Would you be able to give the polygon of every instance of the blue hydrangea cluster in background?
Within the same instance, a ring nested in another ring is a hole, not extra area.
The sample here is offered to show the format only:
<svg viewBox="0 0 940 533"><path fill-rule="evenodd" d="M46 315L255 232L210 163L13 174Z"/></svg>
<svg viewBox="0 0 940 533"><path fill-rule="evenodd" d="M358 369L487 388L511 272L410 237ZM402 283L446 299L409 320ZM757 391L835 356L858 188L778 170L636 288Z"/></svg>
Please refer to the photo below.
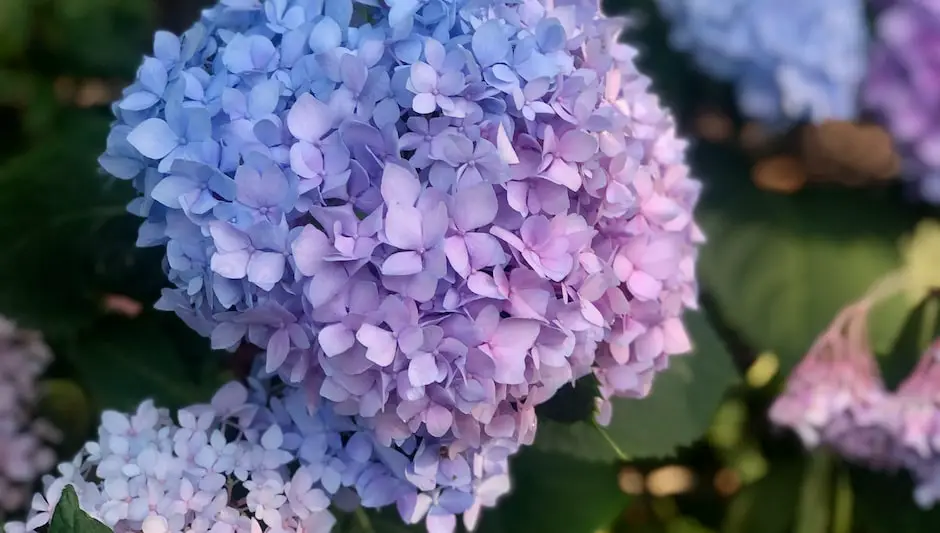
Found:
<svg viewBox="0 0 940 533"><path fill-rule="evenodd" d="M875 29L876 38L870 58L870 63L863 93L864 103L878 115L892 136L904 157L904 174L915 182L922 198L933 203L940 203L940 132L936 125L940 112L935 90L940 79L940 70L933 57L933 51L940 36L940 9L935 2L885 0L876 20Z"/></svg>
<svg viewBox="0 0 940 533"><path fill-rule="evenodd" d="M833 0L820 2L812 0L656 0L660 10L671 25L671 43L677 48L691 53L699 67L708 74L734 83L739 107L744 115L772 125L780 125L799 120L817 122L827 119L854 119L857 112L858 90L864 74L868 36L863 2L859 0Z"/></svg>
<svg viewBox="0 0 940 533"><path fill-rule="evenodd" d="M165 246L169 288L156 306L176 313L217 348L233 349L246 342L263 349L263 371L296 389L323 424L324 444L297 451L316 471L313 482L335 501L373 507L395 504L406 522L425 520L430 531L453 531L459 513L472 528L481 510L508 490L507 458L536 435L535 407L578 378L593 375L600 384L599 420L609 419L613 396L644 397L671 357L692 348L681 319L685 309L696 307L695 251L704 238L691 217L700 189L685 162L685 144L634 63L635 50L616 41L623 21L603 17L594 3L486 0L224 0L181 37L160 32L136 79L113 108L117 118L100 163L111 175L131 181L141 194L129 208L144 218L138 245ZM131 520L131 530L143 524L122 510L108 520Z"/></svg>

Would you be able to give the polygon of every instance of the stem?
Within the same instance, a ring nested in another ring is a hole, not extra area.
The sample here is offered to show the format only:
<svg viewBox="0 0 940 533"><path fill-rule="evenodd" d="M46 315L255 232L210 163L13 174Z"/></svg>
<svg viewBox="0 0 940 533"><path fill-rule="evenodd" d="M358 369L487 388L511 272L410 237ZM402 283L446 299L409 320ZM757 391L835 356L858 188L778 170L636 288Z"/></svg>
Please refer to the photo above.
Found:
<svg viewBox="0 0 940 533"><path fill-rule="evenodd" d="M595 428L612 448L620 460L625 462L629 460L627 456L619 447L609 435L604 428L599 425L596 421L592 421Z"/></svg>
<svg viewBox="0 0 940 533"><path fill-rule="evenodd" d="M357 507L355 511L354 510L354 515L361 528L365 531L370 533L374 533L374 529L372 525L371 520L362 507Z"/></svg>
<svg viewBox="0 0 940 533"><path fill-rule="evenodd" d="M831 519L829 506L831 501L834 459L827 451L821 450L812 454L806 468L797 509L796 526L793 533L826 533Z"/></svg>
<svg viewBox="0 0 940 533"><path fill-rule="evenodd" d="M836 477L836 483L833 500L832 533L851 533L854 505L854 495L849 477L848 469L844 467L839 468Z"/></svg>
<svg viewBox="0 0 940 533"><path fill-rule="evenodd" d="M890 272L875 282L869 289L862 300L874 304L890 296L903 289L905 280L903 270L896 270Z"/></svg>

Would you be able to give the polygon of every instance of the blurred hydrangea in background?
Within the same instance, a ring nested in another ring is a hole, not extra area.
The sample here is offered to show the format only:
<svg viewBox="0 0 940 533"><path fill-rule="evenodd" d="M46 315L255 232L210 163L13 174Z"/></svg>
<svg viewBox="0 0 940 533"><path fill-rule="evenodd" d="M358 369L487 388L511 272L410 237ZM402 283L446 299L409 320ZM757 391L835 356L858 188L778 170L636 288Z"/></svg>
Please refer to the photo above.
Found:
<svg viewBox="0 0 940 533"><path fill-rule="evenodd" d="M893 137L904 158L904 175L913 180L922 198L933 203L940 203L940 130L937 125L940 109L936 96L937 81L940 77L940 68L933 57L940 35L940 9L928 2L902 0L882 3L885 8L878 13L875 22L875 37L863 93L864 102L882 121Z"/></svg>
<svg viewBox="0 0 940 533"><path fill-rule="evenodd" d="M18 329L15 324L0 316L0 512L11 512L20 510L29 502L34 483L54 466L56 458L50 445L59 440L59 432L50 424L36 415L40 392L37 382L52 360L52 354L38 333Z"/></svg>
<svg viewBox="0 0 940 533"><path fill-rule="evenodd" d="M818 338L805 357L789 376L785 390L775 401L769 412L770 419L778 426L788 428L797 433L806 447L812 449L823 446L835 451L847 459L875 469L892 469L898 466L900 458L896 456L894 444L896 420L892 415L889 394L884 385L868 340L868 315L873 302L866 299L845 308Z"/></svg>
<svg viewBox="0 0 940 533"><path fill-rule="evenodd" d="M893 410L891 414L895 416L896 426L897 453L900 461L910 472L916 483L914 498L918 505L925 508L933 507L940 498L940 397L938 393L940 382L940 341L936 341L922 356L913 372L899 387L893 399Z"/></svg>
<svg viewBox="0 0 940 533"><path fill-rule="evenodd" d="M864 4L861 0L836 0L821 2L810 0L657 0L661 12L671 24L671 45L693 55L697 65L708 74L734 83L739 109L743 115L773 125L782 125L803 120L818 122L828 119L853 120L858 112L857 92L864 74L868 40Z"/></svg>
<svg viewBox="0 0 940 533"><path fill-rule="evenodd" d="M937 393L940 382L940 341L936 340L922 355L909 375L892 392L885 387L879 367L869 343L868 323L873 306L899 289L898 276L890 275L865 297L841 310L788 378L785 390L774 402L768 414L775 425L796 431L807 450L826 449L849 461L873 470L893 473L902 468L907 469L914 481L913 499L920 508L930 509L940 498L940 398ZM915 312L915 320L924 318Z"/></svg>

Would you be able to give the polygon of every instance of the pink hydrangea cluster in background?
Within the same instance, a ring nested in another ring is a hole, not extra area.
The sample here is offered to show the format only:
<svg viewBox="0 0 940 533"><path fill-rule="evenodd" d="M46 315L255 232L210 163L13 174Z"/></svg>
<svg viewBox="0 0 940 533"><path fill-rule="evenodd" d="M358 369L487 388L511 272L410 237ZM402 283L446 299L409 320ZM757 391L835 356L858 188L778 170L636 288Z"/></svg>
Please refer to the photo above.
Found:
<svg viewBox="0 0 940 533"><path fill-rule="evenodd" d="M923 507L930 507L940 500L940 340L938 340L922 356L917 366L908 378L900 385L893 399L893 414L898 421L897 439L900 458L905 467L910 471L917 484L914 495L916 503Z"/></svg>
<svg viewBox="0 0 940 533"><path fill-rule="evenodd" d="M794 430L808 449L825 447L845 458L873 469L893 471L903 467L910 472L915 482L914 499L923 508L932 507L940 498L940 364L940 340L936 341L924 354L908 378L893 393L885 388L877 363L868 344L867 322L872 300L864 299L842 311L819 338L788 379L785 391L777 398L770 410L770 418L776 425Z"/></svg>
<svg viewBox="0 0 940 533"><path fill-rule="evenodd" d="M55 465L55 452L47 445L59 439L58 431L44 420L35 418L35 411L39 398L38 380L52 360L52 353L37 333L18 329L14 323L0 316L0 512L12 512L22 510L29 502L34 483Z"/></svg>
<svg viewBox="0 0 940 533"><path fill-rule="evenodd" d="M883 384L879 370L868 343L867 319L871 303L864 301L844 309L816 341L804 358L789 376L786 388L771 407L770 418L776 425L789 428L797 433L806 447L811 448L823 445L835 450L848 459L866 464L874 468L893 468L898 462L893 455L894 421L885 407L889 395Z"/></svg>

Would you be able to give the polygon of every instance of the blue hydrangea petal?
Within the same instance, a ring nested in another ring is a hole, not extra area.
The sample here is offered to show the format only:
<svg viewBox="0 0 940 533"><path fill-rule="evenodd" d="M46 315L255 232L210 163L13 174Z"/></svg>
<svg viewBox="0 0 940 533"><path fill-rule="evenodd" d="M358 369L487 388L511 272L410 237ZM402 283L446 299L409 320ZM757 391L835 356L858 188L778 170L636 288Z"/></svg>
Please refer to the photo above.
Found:
<svg viewBox="0 0 940 533"><path fill-rule="evenodd" d="M144 156L153 159L160 159L168 155L179 145L180 140L164 119L152 118L141 123L128 134L127 141Z"/></svg>

